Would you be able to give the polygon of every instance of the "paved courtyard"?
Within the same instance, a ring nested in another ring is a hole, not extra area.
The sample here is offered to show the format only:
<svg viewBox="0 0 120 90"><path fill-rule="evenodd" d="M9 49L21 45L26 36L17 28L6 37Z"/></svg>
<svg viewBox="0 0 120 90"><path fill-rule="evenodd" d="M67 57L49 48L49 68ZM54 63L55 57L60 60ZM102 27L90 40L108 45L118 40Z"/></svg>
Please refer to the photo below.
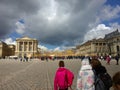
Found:
<svg viewBox="0 0 120 90"><path fill-rule="evenodd" d="M0 62L0 90L53 90L53 84L55 72L58 66L58 64L59 60L53 61L46 61L34 60L27 62L22 62L18 60L5 60L1 59ZM81 61L79 60L65 60L65 66L70 69L70 70L74 72L75 76L75 78L72 86L73 90L77 89L76 88L76 81L77 75L81 65ZM115 60L112 60L111 63L111 65L106 65L105 61L101 61L104 66L105 64L105 66L112 77L115 72L120 71L120 65L115 65Z"/></svg>

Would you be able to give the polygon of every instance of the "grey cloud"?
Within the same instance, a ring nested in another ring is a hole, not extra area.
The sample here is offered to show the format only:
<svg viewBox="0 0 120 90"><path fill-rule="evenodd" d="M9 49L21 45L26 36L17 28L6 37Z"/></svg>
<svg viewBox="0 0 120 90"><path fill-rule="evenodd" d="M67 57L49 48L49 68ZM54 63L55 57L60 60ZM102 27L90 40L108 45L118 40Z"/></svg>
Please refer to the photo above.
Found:
<svg viewBox="0 0 120 90"><path fill-rule="evenodd" d="M105 2L104 0L99 1L99 4L98 2L94 0L90 1L76 0L56 0L56 2L55 2L57 6L56 7L57 10L55 19L49 23L46 17L47 17L49 13L44 14L44 16L42 16L42 13L44 12L40 11L38 17L32 17L32 22L30 23L29 24L30 20L26 19L28 20L28 24L33 25L27 29L31 32L35 31L37 33L33 34L35 33L31 34L36 37L41 41L39 42L47 43L53 45L67 45L63 42L67 42L67 44L72 45L76 43L74 43L75 41L82 42L84 37L84 36L89 29L88 25L90 24L88 23L94 22L96 18L95 19L96 14L101 7ZM47 7L42 7L42 9L41 10L43 10L50 7L45 6ZM65 16L68 18L66 19L62 18ZM83 6L82 4L83 2Z"/></svg>
<svg viewBox="0 0 120 90"><path fill-rule="evenodd" d="M91 23L95 22L96 18L96 14L105 2L107 0L98 0L100 1L92 0L36 0L38 1L30 0L1 0L0 3L0 21L2 21L4 25L0 24L0 36L5 35L9 33L14 30L15 24L21 17L25 20L26 31L25 31L24 35L29 35L38 39L39 41L40 42L53 45L74 45L76 41L77 43L80 42L80 44L83 40L84 36L89 29L88 25Z"/></svg>
<svg viewBox="0 0 120 90"><path fill-rule="evenodd" d="M33 14L38 11L38 3L33 0L0 0L0 23L1 21L0 26L0 38L5 38L6 35L15 30L15 23L25 15L25 16Z"/></svg>

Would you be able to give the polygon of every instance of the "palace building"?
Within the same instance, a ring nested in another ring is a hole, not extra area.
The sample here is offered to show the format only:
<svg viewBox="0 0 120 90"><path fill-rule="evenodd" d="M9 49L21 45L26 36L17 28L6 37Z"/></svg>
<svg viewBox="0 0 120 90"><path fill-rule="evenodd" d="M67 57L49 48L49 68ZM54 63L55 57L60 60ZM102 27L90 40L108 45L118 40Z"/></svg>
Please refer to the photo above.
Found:
<svg viewBox="0 0 120 90"><path fill-rule="evenodd" d="M117 30L115 31L105 35L105 37L103 38L90 40L80 45L76 46L77 50L77 52L75 52L79 55L84 56L86 55L91 56L101 56L112 55L113 56L120 55L120 32Z"/></svg>
<svg viewBox="0 0 120 90"><path fill-rule="evenodd" d="M91 56L104 56L109 55L113 56L120 55L120 32L117 30L115 31L105 35L105 37L103 38L96 39L90 40L80 45L76 46L76 48L73 52L73 50L67 50L63 52L61 52L57 51L53 53L54 52L41 52L43 51L39 48L38 47L38 40L37 40L33 38L26 37L26 36L21 38L17 38L16 41L16 45L9 44L9 45L5 43L2 41L0 41L0 58L4 58L8 56L15 56L24 58L25 57L32 58L36 57L47 56L52 54L52 55L54 54L56 56L75 56L73 55L84 56L86 55Z"/></svg>
<svg viewBox="0 0 120 90"><path fill-rule="evenodd" d="M107 44L104 39L100 38L101 39L96 39L90 40L81 45L77 46L78 51L77 49L78 52L76 53L79 53L80 56L86 56L84 55L93 56L105 56L103 55L107 54L108 48L107 49Z"/></svg>
<svg viewBox="0 0 120 90"><path fill-rule="evenodd" d="M27 37L24 37L16 39L16 46L15 55L19 57L25 57L25 56L29 58L34 58L35 56L38 52L38 41L35 39L34 39Z"/></svg>

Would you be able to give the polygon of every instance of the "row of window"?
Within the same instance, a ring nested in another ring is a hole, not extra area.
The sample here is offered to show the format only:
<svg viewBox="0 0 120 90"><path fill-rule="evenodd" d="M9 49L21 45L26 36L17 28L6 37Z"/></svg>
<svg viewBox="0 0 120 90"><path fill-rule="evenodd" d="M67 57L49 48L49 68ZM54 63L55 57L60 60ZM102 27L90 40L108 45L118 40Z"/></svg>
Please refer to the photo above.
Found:
<svg viewBox="0 0 120 90"><path fill-rule="evenodd" d="M28 47L30 48L26 47L23 48L23 46L20 46L19 51L28 51L32 51L32 46ZM24 49L25 50L23 50L23 49Z"/></svg>

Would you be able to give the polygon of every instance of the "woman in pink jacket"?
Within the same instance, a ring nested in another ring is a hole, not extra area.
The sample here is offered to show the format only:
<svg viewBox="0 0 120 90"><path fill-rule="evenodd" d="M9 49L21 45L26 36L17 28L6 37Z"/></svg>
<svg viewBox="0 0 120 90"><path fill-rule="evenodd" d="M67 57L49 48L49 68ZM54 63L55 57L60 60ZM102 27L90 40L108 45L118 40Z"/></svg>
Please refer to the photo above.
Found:
<svg viewBox="0 0 120 90"><path fill-rule="evenodd" d="M56 72L54 80L54 90L68 90L68 87L71 87L73 79L74 79L74 75L71 71L64 67L64 62L62 61L59 62L59 67Z"/></svg>

